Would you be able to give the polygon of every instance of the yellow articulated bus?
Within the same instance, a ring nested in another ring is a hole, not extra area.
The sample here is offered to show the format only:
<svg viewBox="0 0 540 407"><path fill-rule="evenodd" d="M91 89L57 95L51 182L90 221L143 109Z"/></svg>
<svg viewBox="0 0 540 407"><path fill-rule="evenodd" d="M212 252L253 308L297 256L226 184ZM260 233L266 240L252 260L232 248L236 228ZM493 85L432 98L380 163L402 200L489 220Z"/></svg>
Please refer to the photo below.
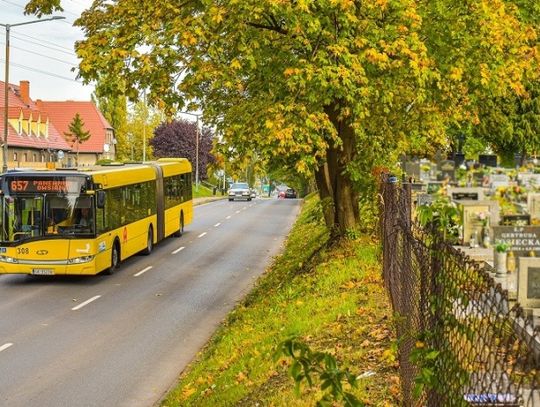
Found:
<svg viewBox="0 0 540 407"><path fill-rule="evenodd" d="M0 178L0 273L18 273L38 275L95 274L102 272L112 274L121 261L139 252L149 254L157 242L171 235L181 236L186 225L192 222L193 213L191 176L192 166L186 158L169 158L142 164L133 164L98 166L75 170L15 170L2 174Z"/></svg>

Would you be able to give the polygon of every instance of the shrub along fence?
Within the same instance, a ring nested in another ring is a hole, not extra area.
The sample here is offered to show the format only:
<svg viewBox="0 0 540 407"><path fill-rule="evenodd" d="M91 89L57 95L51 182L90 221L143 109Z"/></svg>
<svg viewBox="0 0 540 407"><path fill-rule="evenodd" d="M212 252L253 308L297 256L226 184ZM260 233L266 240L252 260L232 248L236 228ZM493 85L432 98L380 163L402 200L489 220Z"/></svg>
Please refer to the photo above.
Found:
<svg viewBox="0 0 540 407"><path fill-rule="evenodd" d="M404 406L540 406L540 331L519 305L509 301L507 294L490 276L486 268L473 261L443 239L435 229L427 230L411 220L411 185L397 183L395 177L386 175L381 185L381 216L380 226L383 249L383 267L384 279L396 316L401 381Z"/></svg>

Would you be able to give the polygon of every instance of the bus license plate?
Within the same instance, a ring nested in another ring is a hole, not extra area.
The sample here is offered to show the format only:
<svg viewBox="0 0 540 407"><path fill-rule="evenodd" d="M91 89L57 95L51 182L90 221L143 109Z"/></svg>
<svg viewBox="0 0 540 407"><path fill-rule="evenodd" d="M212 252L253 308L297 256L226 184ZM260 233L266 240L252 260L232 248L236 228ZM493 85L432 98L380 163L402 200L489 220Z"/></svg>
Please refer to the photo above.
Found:
<svg viewBox="0 0 540 407"><path fill-rule="evenodd" d="M54 275L54 270L52 269L46 269L41 268L37 269L32 269L32 274L35 275Z"/></svg>

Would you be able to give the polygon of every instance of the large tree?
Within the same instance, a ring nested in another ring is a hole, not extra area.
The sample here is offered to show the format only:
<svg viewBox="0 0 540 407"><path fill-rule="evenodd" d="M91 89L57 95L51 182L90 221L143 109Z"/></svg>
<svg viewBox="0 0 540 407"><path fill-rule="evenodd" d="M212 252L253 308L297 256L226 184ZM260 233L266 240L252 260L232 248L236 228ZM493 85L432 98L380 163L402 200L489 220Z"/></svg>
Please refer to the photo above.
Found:
<svg viewBox="0 0 540 407"><path fill-rule="evenodd" d="M116 142L115 148L116 158L120 160L129 158L131 146L130 145L127 134L128 119L127 98L122 95L109 95L106 90L101 87L99 81L92 97L93 101L97 104L101 112L114 129L114 134Z"/></svg>
<svg viewBox="0 0 540 407"><path fill-rule="evenodd" d="M154 156L158 158L163 157L183 157L188 158L193 165L193 173L195 173L195 163L198 161L199 168L199 176L202 180L207 179L207 167L215 161L212 151L213 135L211 129L204 127L198 130L195 122L183 120L174 120L169 123L163 123L155 129L154 136L150 142L154 152ZM197 137L198 139L198 160L197 159Z"/></svg>
<svg viewBox="0 0 540 407"><path fill-rule="evenodd" d="M206 121L215 126L233 146L229 154L241 158L250 150L262 157L281 155L301 173L314 171L320 195L329 205L324 205L327 224L342 234L359 223L358 198L365 190L371 169L376 164L392 165L397 150L432 151L445 143L445 127L455 121L478 121L477 107L484 93L503 95L511 92L525 94L522 78L537 56L530 46L536 39L534 30L524 25L511 1L495 0L456 1L452 0L373 0L362 2L350 0L254 0L230 1L188 0L179 4L165 0L126 0L119 2L96 0L77 22L87 37L76 46L81 60L80 75L87 80L100 79L107 71L109 92L123 92L135 98L139 88L150 89L150 99L172 112L176 109L195 107L204 110ZM32 0L27 10L50 12L57 0ZM121 85L114 78L123 78Z"/></svg>

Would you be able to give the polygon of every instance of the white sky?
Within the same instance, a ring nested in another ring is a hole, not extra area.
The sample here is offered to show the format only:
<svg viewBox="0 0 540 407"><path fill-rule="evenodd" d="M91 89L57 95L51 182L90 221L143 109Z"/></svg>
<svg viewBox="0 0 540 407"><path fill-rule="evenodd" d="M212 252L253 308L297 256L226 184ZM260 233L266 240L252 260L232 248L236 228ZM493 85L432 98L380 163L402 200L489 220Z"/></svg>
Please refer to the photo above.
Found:
<svg viewBox="0 0 540 407"><path fill-rule="evenodd" d="M72 27L73 23L83 10L90 6L92 0L62 0L62 6L65 12L52 14L64 16L65 20L48 21L11 28L10 33L10 52L9 83L18 84L22 80L30 80L30 97L34 100L38 99L47 100L90 100L90 96L93 90L93 86L84 86L80 80L76 80L76 72L72 72L71 68L78 65L78 61L74 51L74 45L75 41L82 39L83 35L79 28ZM36 20L36 16L28 16L24 15L25 0L0 0L0 24L15 24L28 21ZM0 80L5 81L5 44L6 32L5 27L0 26Z"/></svg>

